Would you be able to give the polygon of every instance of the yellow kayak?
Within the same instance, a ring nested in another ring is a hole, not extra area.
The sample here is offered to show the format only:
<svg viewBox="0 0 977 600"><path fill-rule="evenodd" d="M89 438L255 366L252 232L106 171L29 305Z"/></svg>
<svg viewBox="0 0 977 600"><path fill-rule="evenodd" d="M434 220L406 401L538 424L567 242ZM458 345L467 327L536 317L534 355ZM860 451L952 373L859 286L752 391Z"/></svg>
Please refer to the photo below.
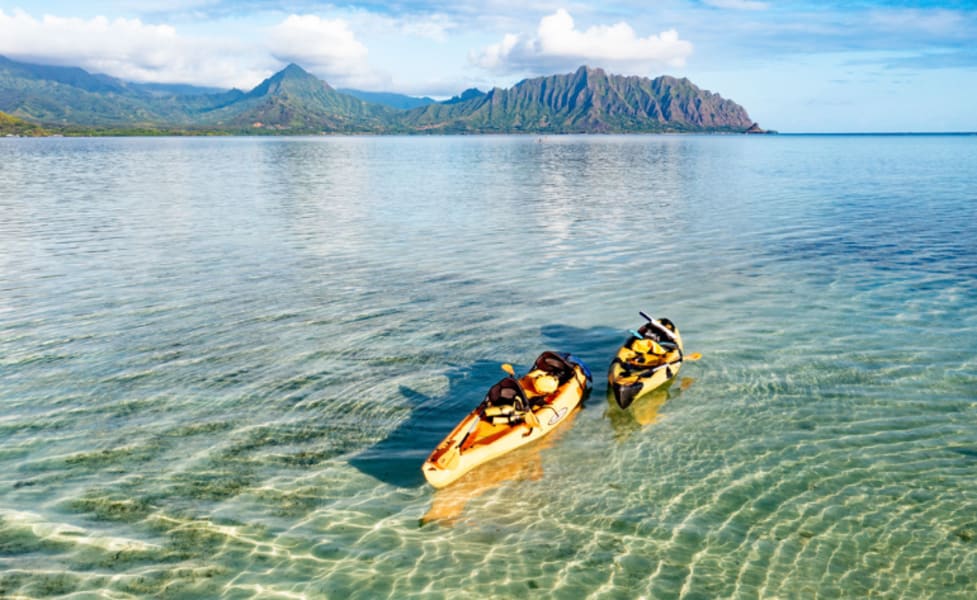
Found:
<svg viewBox="0 0 977 600"><path fill-rule="evenodd" d="M422 524L436 522L450 526L457 522L469 502L509 481L537 481L543 477L543 451L551 447L572 424L574 419L581 412L576 408L549 434L537 442L512 451L492 461L490 468L476 469L466 477L462 477L449 486L435 491L429 511L420 519Z"/></svg>
<svg viewBox="0 0 977 600"><path fill-rule="evenodd" d="M618 351L609 368L608 375L609 386L618 405L622 408L627 408L637 398L673 381L678 374L685 356L682 339L677 327L668 319L655 320L641 313L648 320L637 330L631 330L631 335Z"/></svg>
<svg viewBox="0 0 977 600"><path fill-rule="evenodd" d="M586 396L592 386L592 377L589 369L583 362L569 354L548 351L541 354L527 374L517 380L510 366L510 376L492 386L481 403L439 444L421 467L427 481L436 488L447 486L474 468L544 436L568 418Z"/></svg>

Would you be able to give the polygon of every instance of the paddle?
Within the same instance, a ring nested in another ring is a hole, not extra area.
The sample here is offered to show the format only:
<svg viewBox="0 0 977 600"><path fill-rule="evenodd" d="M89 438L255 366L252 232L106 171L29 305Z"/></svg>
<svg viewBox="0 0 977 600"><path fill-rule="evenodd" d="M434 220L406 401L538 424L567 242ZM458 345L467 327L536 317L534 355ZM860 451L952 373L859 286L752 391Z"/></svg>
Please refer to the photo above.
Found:
<svg viewBox="0 0 977 600"><path fill-rule="evenodd" d="M666 327L658 321L649 316L645 313L643 311L639 311L639 315L646 319L650 323L663 332L674 342L677 344L677 340L674 334Z"/></svg>
<svg viewBox="0 0 977 600"><path fill-rule="evenodd" d="M673 333L659 322L653 319L641 310L639 314L666 334L673 340L675 347L680 349L680 359L658 366L647 372L653 373L662 368L667 367L685 361L697 361L702 357L701 353L697 352L689 355L685 355L678 346L677 341ZM644 337L640 332L634 329L629 329L629 333L636 338L643 339Z"/></svg>
<svg viewBox="0 0 977 600"><path fill-rule="evenodd" d="M505 371L516 384L524 404L525 413L524 418L531 428L539 427L539 422L529 405L528 400L519 380L515 375L515 371L511 364L505 362L501 367L503 371Z"/></svg>
<svg viewBox="0 0 977 600"><path fill-rule="evenodd" d="M702 354L698 352L682 357L674 361L658 365L657 365L644 373L650 374L656 372L662 368L674 365L682 362L689 361L697 361L702 358Z"/></svg>
<svg viewBox="0 0 977 600"><path fill-rule="evenodd" d="M681 357L677 360L656 366L642 373L642 376L650 375L664 368L686 361L697 361L702 357L701 353L697 352L690 355ZM670 374L669 378L673 376Z"/></svg>
<svg viewBox="0 0 977 600"><path fill-rule="evenodd" d="M441 468L454 469L460 459L460 449L479 422L481 418L480 413L476 413L475 418L457 445L454 445L447 449L436 462L440 466L444 466Z"/></svg>
<svg viewBox="0 0 977 600"><path fill-rule="evenodd" d="M519 380L516 376L515 371L512 365L508 363L505 363L501 365L502 370L507 373L514 382L515 382L519 395L523 402L524 408L528 408L528 400Z"/></svg>
<svg viewBox="0 0 977 600"><path fill-rule="evenodd" d="M471 428L463 437L459 444L452 446L445 451L435 462L439 467L450 470L456 468L460 459L460 447L471 432ZM477 416L471 427L476 425L479 420Z"/></svg>

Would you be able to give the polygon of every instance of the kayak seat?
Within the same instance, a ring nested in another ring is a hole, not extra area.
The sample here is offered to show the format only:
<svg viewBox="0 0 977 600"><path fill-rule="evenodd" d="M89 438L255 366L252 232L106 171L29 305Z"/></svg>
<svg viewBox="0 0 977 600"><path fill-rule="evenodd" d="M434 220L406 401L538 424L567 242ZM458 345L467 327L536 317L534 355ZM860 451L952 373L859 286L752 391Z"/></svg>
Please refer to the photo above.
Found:
<svg viewBox="0 0 977 600"><path fill-rule="evenodd" d="M545 351L539 356L534 364L533 369L546 372L556 376L560 385L570 380L574 375L574 368L569 362L560 355L551 351Z"/></svg>
<svg viewBox="0 0 977 600"><path fill-rule="evenodd" d="M500 406L492 406L485 408L483 412L484 418L494 425L511 425L522 420L521 415L517 414L514 405L502 405Z"/></svg>
<svg viewBox="0 0 977 600"><path fill-rule="evenodd" d="M522 389L516 381L510 378L506 378L492 386L483 401L481 412L484 421L494 426L504 425L513 426L525 422L525 416L531 405Z"/></svg>
<svg viewBox="0 0 977 600"><path fill-rule="evenodd" d="M524 395L517 382L510 378L506 378L492 386L483 401L486 407L509 406L513 406L517 412L522 412L528 404Z"/></svg>

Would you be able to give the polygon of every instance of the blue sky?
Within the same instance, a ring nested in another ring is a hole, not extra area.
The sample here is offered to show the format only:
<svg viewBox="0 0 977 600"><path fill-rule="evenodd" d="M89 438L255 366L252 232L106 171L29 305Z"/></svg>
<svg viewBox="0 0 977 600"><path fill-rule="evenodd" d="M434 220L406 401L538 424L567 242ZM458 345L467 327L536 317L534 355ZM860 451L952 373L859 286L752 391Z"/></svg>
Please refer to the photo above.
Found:
<svg viewBox="0 0 977 600"><path fill-rule="evenodd" d="M910 1L648 0L565 0L450 0L356 1L334 4L310 1L218 0L0 1L0 54L16 60L76 66L130 80L188 83L248 89L292 61L335 86L446 98L469 88L509 87L525 77L569 72L583 64L626 75L688 77L694 84L741 103L762 126L786 132L977 131L977 1Z"/></svg>

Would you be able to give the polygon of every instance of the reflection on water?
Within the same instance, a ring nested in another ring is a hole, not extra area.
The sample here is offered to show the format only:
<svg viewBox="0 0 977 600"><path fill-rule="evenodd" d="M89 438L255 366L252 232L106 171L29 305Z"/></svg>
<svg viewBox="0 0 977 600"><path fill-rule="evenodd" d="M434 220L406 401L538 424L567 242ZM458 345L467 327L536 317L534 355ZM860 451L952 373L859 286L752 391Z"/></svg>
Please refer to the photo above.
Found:
<svg viewBox="0 0 977 600"><path fill-rule="evenodd" d="M583 598L871 597L970 598L977 584L977 404L977 142L964 136L548 136L459 136L434 138L0 139L0 597L391 598L438 596ZM437 443L482 397L508 361L521 372L545 349L573 352L593 369L596 388L570 425L437 493L424 483L419 466ZM604 371L639 310L671 317L703 360L683 366L681 383L642 398L626 411L605 404Z"/></svg>
<svg viewBox="0 0 977 600"><path fill-rule="evenodd" d="M689 377L682 377L678 387L674 387L674 381L668 382L664 385L640 396L626 409L621 409L614 398L613 392L609 387L605 393L607 404L606 415L613 429L617 440L624 441L635 432L642 431L644 427L658 423L664 417L660 414L667 401L676 398L692 386L696 379Z"/></svg>
<svg viewBox="0 0 977 600"><path fill-rule="evenodd" d="M461 517L468 502L509 481L537 481L543 477L543 452L553 446L565 430L569 428L580 409L574 409L561 424L545 437L532 444L515 450L495 460L477 467L450 486L435 491L431 507L421 520L422 524L437 522L444 525L453 525Z"/></svg>

